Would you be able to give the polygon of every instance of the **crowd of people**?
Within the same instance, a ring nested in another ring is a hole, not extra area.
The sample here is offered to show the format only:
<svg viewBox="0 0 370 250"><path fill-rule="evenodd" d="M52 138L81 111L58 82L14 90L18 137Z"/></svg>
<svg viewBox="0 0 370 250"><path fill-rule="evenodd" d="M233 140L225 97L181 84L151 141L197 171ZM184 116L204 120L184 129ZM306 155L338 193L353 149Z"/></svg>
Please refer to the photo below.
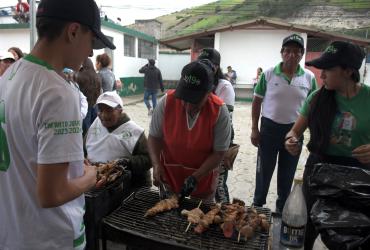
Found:
<svg viewBox="0 0 370 250"><path fill-rule="evenodd" d="M155 65L155 60L151 59L138 71L144 74L144 101L151 119L148 137L140 126L130 118L117 91L120 84L112 70L112 60L106 52L97 56L95 64L89 59L95 49L109 48L113 50L115 46L100 30L100 17L93 14L99 10L94 0L75 1L41 0L37 12L38 41L29 54L24 55L19 48L13 47L0 55L0 200L4 201L0 207L0 249L84 249L84 193L97 185L97 169L92 163L119 160L131 171L133 188L164 185L171 191L182 197L187 196L197 197L210 202L229 203L230 199L227 184L228 172L232 167L239 145L234 142L233 114L235 102L236 71L229 66L225 75L221 69L221 55L215 48L204 48L195 61L189 63L182 68L181 77L175 89L168 90L157 103L158 90L165 92L161 72ZM365 55L360 47L347 42L335 41L322 53L321 57L305 64L322 70L323 87L318 88L314 74L299 64L305 53L304 39L295 33L283 39L280 52L282 60L266 70L257 69L252 107L251 143L258 148L253 206L264 207L273 173L277 165L277 197L275 212L281 213L290 191L303 143L303 132L309 127L310 140L307 146L310 152L304 172L304 192L308 213L317 198L309 193L308 179L313 175L312 166L317 163L333 163L369 169L370 163L370 117L367 110L370 106L370 87L359 83L359 71ZM310 250L318 233L309 219L306 234L306 248Z"/></svg>

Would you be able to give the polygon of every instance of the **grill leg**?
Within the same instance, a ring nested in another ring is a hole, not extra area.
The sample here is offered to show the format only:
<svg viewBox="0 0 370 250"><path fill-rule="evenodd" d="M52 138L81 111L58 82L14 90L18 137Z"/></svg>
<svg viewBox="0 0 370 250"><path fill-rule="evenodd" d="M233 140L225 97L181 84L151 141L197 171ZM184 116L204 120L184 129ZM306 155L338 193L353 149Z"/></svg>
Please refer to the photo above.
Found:
<svg viewBox="0 0 370 250"><path fill-rule="evenodd" d="M107 243L106 239L102 239L102 248L103 250L107 250Z"/></svg>

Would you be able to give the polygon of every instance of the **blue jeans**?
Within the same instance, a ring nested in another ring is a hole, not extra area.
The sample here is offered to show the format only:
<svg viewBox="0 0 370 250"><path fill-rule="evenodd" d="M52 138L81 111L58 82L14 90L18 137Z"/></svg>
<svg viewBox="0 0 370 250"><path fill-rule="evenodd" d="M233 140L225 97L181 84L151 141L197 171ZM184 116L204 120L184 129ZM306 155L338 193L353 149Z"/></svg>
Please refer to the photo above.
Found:
<svg viewBox="0 0 370 250"><path fill-rule="evenodd" d="M149 111L153 106L153 110L156 107L157 103L157 94L158 90L156 89L145 89L144 92L144 102L146 106L148 109ZM151 106L149 99L151 95L152 103L152 105Z"/></svg>
<svg viewBox="0 0 370 250"><path fill-rule="evenodd" d="M254 205L261 206L265 204L272 176L275 169L276 162L278 157L277 188L278 197L276 201L276 212L282 212L285 202L290 192L297 165L299 159L299 155L293 156L284 148L285 137L293 125L294 124L279 124L267 118L263 117L261 118L260 141L260 145L258 150L258 154L256 172L256 184L254 196Z"/></svg>

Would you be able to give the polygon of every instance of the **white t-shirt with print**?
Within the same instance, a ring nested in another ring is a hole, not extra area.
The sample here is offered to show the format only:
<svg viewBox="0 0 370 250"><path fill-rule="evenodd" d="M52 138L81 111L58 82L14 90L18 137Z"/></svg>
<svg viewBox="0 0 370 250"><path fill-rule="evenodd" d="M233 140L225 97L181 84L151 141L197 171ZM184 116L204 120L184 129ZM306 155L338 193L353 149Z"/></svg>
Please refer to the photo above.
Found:
<svg viewBox="0 0 370 250"><path fill-rule="evenodd" d="M10 156L10 162L0 156L0 250L31 250L56 249L60 250L81 249L85 247L85 230L83 222L84 206L84 199L83 195L61 206L53 208L41 208L38 201L36 185L37 177L37 164L49 164L69 162L69 168L68 177L72 179L83 175L83 158L79 96L78 91L54 71L49 68L35 57L29 56L13 64L0 80L0 102L4 112L1 119L1 127L6 136L1 138L2 145L7 145ZM2 146L0 154L4 156L5 150Z"/></svg>

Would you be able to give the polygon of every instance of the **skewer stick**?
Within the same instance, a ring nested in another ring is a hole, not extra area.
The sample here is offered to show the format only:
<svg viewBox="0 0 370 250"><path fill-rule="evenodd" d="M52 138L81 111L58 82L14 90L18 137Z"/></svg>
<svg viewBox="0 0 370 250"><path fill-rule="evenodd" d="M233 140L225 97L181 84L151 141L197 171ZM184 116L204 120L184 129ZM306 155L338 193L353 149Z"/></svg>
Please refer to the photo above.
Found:
<svg viewBox="0 0 370 250"><path fill-rule="evenodd" d="M187 227L185 231L186 232L189 230L191 223L192 222L189 222ZM197 208L199 208L201 206L202 202L202 200L200 200L200 201Z"/></svg>
<svg viewBox="0 0 370 250"><path fill-rule="evenodd" d="M240 238L241 234L239 230L238 237L238 244L240 242Z"/></svg>

